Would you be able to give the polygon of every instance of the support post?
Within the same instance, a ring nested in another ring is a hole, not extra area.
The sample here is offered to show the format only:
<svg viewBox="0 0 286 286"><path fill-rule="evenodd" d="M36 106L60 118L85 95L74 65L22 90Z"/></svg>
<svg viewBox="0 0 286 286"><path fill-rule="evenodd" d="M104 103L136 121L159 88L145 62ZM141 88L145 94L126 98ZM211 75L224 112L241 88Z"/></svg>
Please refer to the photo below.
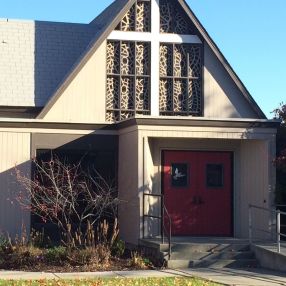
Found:
<svg viewBox="0 0 286 286"><path fill-rule="evenodd" d="M143 191L143 239L145 239L145 194Z"/></svg>
<svg viewBox="0 0 286 286"><path fill-rule="evenodd" d="M251 213L252 207L250 203L249 206L249 211L248 209L249 213L249 243L252 244L252 239L253 241L252 234L252 211Z"/></svg>
<svg viewBox="0 0 286 286"><path fill-rule="evenodd" d="M279 209L277 212L277 250L279 254L281 251L281 247L280 243L281 237L280 238L281 234L281 213Z"/></svg>
<svg viewBox="0 0 286 286"><path fill-rule="evenodd" d="M161 230L162 240L162 244L166 243L165 242L164 235L164 227L165 229L164 222L164 198L162 194L161 196Z"/></svg>

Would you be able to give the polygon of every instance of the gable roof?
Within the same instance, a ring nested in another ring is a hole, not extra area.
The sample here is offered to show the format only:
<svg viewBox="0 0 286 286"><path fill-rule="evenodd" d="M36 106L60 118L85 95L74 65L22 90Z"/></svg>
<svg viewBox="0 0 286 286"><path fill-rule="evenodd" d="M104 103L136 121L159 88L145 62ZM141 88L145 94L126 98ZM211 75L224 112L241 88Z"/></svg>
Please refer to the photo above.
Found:
<svg viewBox="0 0 286 286"><path fill-rule="evenodd" d="M75 62L83 52L94 36L95 29L92 25L84 24L27 20L0 19L0 106L4 106L43 107L47 102L49 98Z"/></svg>
<svg viewBox="0 0 286 286"><path fill-rule="evenodd" d="M137 1L135 0L116 0L97 17L89 24L94 26L98 29L94 37L83 54L75 64L54 94L40 113L37 118L41 119L46 115L70 83L89 59L92 55L107 37L115 28L134 3ZM172 1L177 1L181 6L195 26L202 38L209 46L223 66L254 111L255 111L259 118L266 119L265 115L248 91L247 89L238 76L234 71L224 56L193 12L186 2L185 0L169 0Z"/></svg>

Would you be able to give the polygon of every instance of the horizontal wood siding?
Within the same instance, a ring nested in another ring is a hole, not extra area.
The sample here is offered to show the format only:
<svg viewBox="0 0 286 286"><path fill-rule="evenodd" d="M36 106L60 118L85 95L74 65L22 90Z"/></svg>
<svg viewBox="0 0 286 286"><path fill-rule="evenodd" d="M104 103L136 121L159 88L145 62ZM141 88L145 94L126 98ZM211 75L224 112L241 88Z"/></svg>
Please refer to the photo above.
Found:
<svg viewBox="0 0 286 286"><path fill-rule="evenodd" d="M48 121L65 122L88 123L101 123L105 122L105 98L106 76L106 42L104 42L98 49L86 64L60 97L54 104L49 112L45 115L44 120Z"/></svg>
<svg viewBox="0 0 286 286"><path fill-rule="evenodd" d="M250 104L246 100L243 94L238 88L227 72L223 66L219 61L211 49L205 43L204 54L204 117L212 118L257 118L257 116Z"/></svg>
<svg viewBox="0 0 286 286"><path fill-rule="evenodd" d="M240 182L240 199L239 203L240 217L240 232L242 237L248 237L248 205L253 204L261 207L270 208L272 207L274 202L275 174L273 174L273 160L275 152L275 145L270 143L272 141L262 141L255 140L251 141L242 141L241 145L240 164L241 173ZM253 223L256 228L259 228L267 231L271 229L272 218L271 214L260 210L253 210ZM259 238L263 237L266 238L270 236L268 234L260 231L255 231L255 236Z"/></svg>
<svg viewBox="0 0 286 286"><path fill-rule="evenodd" d="M22 209L15 200L15 196L19 191L19 186L16 181L15 176L15 166L28 176L30 176L31 165L30 162L30 133L1 132L0 133L0 173L0 235L2 231L5 235L8 233L13 237L21 232L22 223L29 231L30 225L30 214L22 210Z"/></svg>
<svg viewBox="0 0 286 286"><path fill-rule="evenodd" d="M140 234L140 209L141 203L139 199L138 182L138 168L139 164L138 159L138 133L139 132L135 131L119 135L119 150L118 173L118 182L119 198L122 202L119 208L119 213L120 235L122 239L129 243L137 245Z"/></svg>

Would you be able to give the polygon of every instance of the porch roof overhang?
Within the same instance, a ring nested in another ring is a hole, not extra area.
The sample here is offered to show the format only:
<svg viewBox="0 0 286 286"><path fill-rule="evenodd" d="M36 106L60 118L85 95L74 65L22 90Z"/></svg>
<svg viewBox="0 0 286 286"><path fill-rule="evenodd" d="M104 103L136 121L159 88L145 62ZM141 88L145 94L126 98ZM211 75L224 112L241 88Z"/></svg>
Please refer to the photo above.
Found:
<svg viewBox="0 0 286 286"><path fill-rule="evenodd" d="M46 121L39 119L14 118L0 118L0 128L6 128L35 129L66 130L87 130L91 131L100 130L107 130L116 131L116 127L114 124L98 123L89 123L67 122L62 122Z"/></svg>
<svg viewBox="0 0 286 286"><path fill-rule="evenodd" d="M56 129L73 130L105 130L116 131L135 126L156 126L189 127L204 127L237 128L267 128L276 129L281 125L281 120L275 119L267 120L269 119L247 119L233 118L235 119L226 118L222 119L216 118L189 117L177 116L176 117L170 116L162 117L142 116L138 116L116 123L88 123L66 122L50 122L39 119L9 118L0 118L0 128L10 128L51 129L58 130Z"/></svg>
<svg viewBox="0 0 286 286"><path fill-rule="evenodd" d="M123 121L116 124L117 129L121 129L129 127L138 125L147 126L166 126L203 127L215 127L238 128L272 128L276 129L281 125L281 120L277 119L253 119L231 118L206 118L198 117L168 116L164 117L136 116L135 118L131 118Z"/></svg>

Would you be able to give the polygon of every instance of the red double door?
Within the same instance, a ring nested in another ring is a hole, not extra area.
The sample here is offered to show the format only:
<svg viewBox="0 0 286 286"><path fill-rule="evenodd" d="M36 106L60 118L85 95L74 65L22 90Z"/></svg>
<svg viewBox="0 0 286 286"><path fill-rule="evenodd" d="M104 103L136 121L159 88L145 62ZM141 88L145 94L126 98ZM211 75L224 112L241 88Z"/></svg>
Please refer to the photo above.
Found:
<svg viewBox="0 0 286 286"><path fill-rule="evenodd" d="M198 236L232 236L232 152L208 152L186 151L163 151L163 190L166 207L170 215L172 222L172 235L185 236L191 235Z"/></svg>

